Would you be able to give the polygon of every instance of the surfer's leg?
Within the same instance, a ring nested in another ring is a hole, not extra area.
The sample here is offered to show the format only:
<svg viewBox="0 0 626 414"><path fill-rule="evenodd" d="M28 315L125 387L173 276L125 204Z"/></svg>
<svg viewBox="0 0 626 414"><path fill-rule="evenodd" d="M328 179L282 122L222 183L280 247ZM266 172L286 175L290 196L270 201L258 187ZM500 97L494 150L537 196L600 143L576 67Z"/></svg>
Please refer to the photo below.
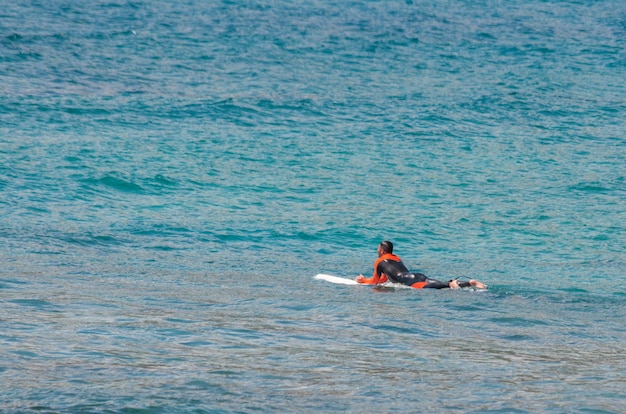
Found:
<svg viewBox="0 0 626 414"><path fill-rule="evenodd" d="M459 288L472 287L480 289L486 289L486 285L480 282L473 279L472 279L468 281L460 281L454 280L450 282L450 287L453 288Z"/></svg>
<svg viewBox="0 0 626 414"><path fill-rule="evenodd" d="M468 282L470 286L480 289L486 289L487 287L486 285L481 282L480 282L476 280L472 279Z"/></svg>
<svg viewBox="0 0 626 414"><path fill-rule="evenodd" d="M417 283L426 281L427 277L423 274L419 273L401 273L394 276L388 274L388 277L392 282L402 284L409 286L412 286Z"/></svg>
<svg viewBox="0 0 626 414"><path fill-rule="evenodd" d="M447 288L456 289L468 287L472 287L480 289L487 289L486 285L480 282L473 279L466 281L459 281L455 279L448 282L443 282L436 280L432 279L428 279L426 283L422 288L427 288L442 289Z"/></svg>
<svg viewBox="0 0 626 414"><path fill-rule="evenodd" d="M453 288L452 283L453 282L443 282L432 279L429 279L427 283L423 288L432 288L436 289Z"/></svg>

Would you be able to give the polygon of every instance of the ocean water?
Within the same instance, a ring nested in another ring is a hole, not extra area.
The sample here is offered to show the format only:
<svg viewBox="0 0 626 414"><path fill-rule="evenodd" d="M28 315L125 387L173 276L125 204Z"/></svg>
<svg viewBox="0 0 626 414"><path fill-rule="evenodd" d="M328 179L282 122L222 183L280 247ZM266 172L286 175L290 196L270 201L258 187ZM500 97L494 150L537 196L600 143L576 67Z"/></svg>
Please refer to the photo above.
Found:
<svg viewBox="0 0 626 414"><path fill-rule="evenodd" d="M620 0L438 1L221 0L209 1L0 1L0 412L221 413L327 412L462 413L626 413L626 3ZM349 277L371 273L378 242L389 238L409 268L436 278L474 277L490 285L488 291L427 291L334 285L312 279L317 272Z"/></svg>

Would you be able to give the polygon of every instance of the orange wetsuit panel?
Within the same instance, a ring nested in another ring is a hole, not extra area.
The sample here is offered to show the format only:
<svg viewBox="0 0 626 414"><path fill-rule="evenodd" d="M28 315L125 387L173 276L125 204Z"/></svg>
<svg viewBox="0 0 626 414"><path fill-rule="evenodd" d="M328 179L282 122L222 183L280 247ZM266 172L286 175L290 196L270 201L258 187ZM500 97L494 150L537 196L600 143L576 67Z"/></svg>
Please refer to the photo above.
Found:
<svg viewBox="0 0 626 414"><path fill-rule="evenodd" d="M380 263L384 260L390 260L400 262L401 260L397 255L387 253L381 256L375 261L374 266L374 272L372 277L363 281L364 284L379 284L387 282L387 276L384 274L378 274L378 267Z"/></svg>

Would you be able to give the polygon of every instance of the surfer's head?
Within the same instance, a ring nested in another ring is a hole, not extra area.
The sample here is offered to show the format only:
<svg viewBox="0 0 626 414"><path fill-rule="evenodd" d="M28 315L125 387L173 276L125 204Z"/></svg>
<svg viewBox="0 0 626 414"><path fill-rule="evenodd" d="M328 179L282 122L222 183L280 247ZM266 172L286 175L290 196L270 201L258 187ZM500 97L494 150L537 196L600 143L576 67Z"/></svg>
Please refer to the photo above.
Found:
<svg viewBox="0 0 626 414"><path fill-rule="evenodd" d="M393 253L393 246L392 242L388 241L384 241L380 243L379 248L385 253Z"/></svg>

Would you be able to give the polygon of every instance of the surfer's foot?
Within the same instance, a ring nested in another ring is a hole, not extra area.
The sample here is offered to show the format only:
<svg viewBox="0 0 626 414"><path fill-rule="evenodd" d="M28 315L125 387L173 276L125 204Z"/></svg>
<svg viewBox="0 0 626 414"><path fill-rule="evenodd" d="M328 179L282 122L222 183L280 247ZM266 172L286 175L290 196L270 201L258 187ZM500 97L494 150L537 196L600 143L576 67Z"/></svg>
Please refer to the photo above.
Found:
<svg viewBox="0 0 626 414"><path fill-rule="evenodd" d="M475 288L482 289L486 289L487 287L486 285L476 280L473 279L469 281L470 285L471 286Z"/></svg>
<svg viewBox="0 0 626 414"><path fill-rule="evenodd" d="M452 289L459 289L460 287L457 280L456 279L449 281L449 287Z"/></svg>

